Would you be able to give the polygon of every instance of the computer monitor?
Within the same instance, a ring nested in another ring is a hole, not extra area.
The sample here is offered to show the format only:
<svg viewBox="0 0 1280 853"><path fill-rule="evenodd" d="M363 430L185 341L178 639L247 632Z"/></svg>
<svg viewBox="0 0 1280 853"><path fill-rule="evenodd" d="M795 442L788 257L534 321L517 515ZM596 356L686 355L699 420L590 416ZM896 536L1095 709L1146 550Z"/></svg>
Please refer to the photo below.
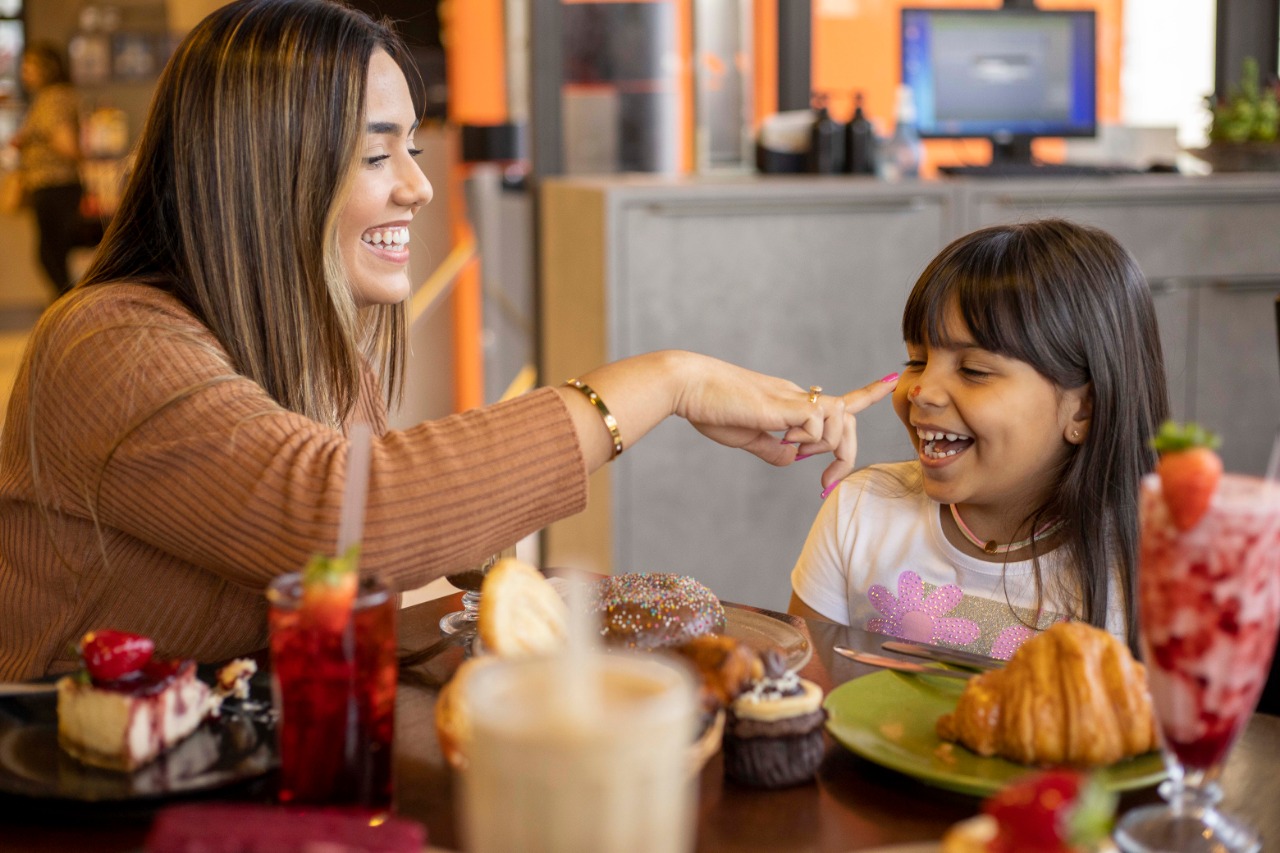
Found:
<svg viewBox="0 0 1280 853"><path fill-rule="evenodd" d="M902 82L912 87L920 136L927 138L990 138L993 162L1031 163L1031 140L1038 137L1096 137L1096 56L1095 13L1090 10L1054 11L1009 7L996 9L902 8Z"/></svg>

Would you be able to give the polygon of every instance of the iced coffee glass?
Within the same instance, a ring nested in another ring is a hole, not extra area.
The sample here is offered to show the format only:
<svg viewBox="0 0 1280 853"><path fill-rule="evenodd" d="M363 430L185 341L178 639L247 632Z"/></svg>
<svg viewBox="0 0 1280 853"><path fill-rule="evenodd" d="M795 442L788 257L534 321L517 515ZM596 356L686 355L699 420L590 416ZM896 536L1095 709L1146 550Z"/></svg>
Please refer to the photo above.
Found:
<svg viewBox="0 0 1280 853"><path fill-rule="evenodd" d="M659 851L673 853L692 849L697 775L689 773L687 756L695 731L695 700L691 678L683 668L653 656L595 653L584 655L572 676L581 680L569 685L564 657L501 661L476 671L468 682L466 699L472 715L472 731L463 783L462 814L468 850L480 853L515 850L578 853Z"/></svg>
<svg viewBox="0 0 1280 853"><path fill-rule="evenodd" d="M345 806L380 813L390 811L392 795L392 753L397 670L396 599L383 584L367 577L361 582L349 621L340 626L308 619L301 608L302 591L301 576L295 573L277 578L268 588L271 663L280 763L278 798L282 803Z"/></svg>
<svg viewBox="0 0 1280 853"><path fill-rule="evenodd" d="M1206 515L1188 531L1177 530L1165 505L1158 476L1152 475L1143 480L1140 509L1139 617L1143 650L1169 778L1159 789L1167 804L1141 808L1127 814L1117 828L1116 840L1125 851L1252 851L1261 849L1260 839L1251 826L1215 808L1222 795L1218 782L1229 751L1254 710L1266 681L1280 623L1280 484L1259 478L1228 474L1223 477Z"/></svg>

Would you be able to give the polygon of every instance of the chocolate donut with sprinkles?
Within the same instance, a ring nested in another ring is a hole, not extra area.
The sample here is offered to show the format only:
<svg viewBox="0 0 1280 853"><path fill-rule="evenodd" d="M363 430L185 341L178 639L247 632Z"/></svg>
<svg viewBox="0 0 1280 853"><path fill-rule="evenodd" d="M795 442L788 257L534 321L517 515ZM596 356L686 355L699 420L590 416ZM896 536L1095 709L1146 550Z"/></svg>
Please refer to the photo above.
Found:
<svg viewBox="0 0 1280 853"><path fill-rule="evenodd" d="M601 635L606 645L646 651L684 643L696 637L723 632L726 624L725 612L718 598L707 587L691 577L672 573L625 573L604 578L596 582L593 609L601 621Z"/></svg>

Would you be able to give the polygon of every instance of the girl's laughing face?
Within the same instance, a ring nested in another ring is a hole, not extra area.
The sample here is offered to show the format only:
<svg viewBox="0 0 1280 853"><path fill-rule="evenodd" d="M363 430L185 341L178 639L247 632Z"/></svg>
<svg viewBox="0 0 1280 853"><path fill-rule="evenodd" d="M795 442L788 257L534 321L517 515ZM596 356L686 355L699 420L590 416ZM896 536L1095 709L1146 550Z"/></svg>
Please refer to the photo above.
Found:
<svg viewBox="0 0 1280 853"><path fill-rule="evenodd" d="M1081 443L1087 428L1089 386L1068 390L1060 389L1028 363L978 347L956 307L952 305L945 328L945 346L909 345L907 362L892 398L895 410L907 429L922 466L926 493L940 504L961 504L968 515L1020 519L1041 503L1054 487L1073 444Z"/></svg>

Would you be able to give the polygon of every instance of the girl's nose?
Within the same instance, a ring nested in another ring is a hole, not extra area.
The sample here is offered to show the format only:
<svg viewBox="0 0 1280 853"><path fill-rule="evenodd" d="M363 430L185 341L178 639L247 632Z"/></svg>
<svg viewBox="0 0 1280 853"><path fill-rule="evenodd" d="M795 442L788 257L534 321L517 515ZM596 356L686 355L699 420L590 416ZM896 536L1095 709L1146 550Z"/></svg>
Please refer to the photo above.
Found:
<svg viewBox="0 0 1280 853"><path fill-rule="evenodd" d="M941 393L935 382L927 387L922 383L918 383L909 389L907 396L909 400L913 405L922 406L934 406L941 405Z"/></svg>

